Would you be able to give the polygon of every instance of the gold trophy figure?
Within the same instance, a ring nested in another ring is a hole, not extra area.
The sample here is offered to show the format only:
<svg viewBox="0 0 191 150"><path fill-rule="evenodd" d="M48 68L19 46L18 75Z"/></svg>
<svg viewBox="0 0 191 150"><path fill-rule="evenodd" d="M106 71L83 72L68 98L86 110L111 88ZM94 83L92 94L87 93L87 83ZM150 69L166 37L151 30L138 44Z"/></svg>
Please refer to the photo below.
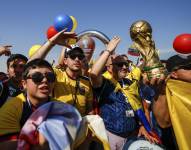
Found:
<svg viewBox="0 0 191 150"><path fill-rule="evenodd" d="M160 61L158 53L156 47L155 49L155 44L153 40L152 39L152 30L151 26L148 22L143 20L140 20L133 23L130 28L130 35L133 42L133 43L130 48L133 49L138 50L140 53L142 57L144 62L143 69L147 74L149 79L150 79L153 77L159 78L164 75L166 76L167 72L165 68L161 62Z"/></svg>

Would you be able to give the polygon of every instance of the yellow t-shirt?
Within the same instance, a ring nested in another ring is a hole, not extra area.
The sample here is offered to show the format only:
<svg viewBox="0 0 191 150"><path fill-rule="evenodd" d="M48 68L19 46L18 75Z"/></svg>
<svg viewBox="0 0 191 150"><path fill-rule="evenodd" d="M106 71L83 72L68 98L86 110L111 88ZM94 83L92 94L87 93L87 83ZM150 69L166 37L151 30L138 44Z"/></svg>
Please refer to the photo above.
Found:
<svg viewBox="0 0 191 150"><path fill-rule="evenodd" d="M0 109L0 136L12 133L19 133L21 129L20 122L22 114L23 108L23 102L27 100L26 99L23 94L21 94L16 97L12 98L5 103Z"/></svg>
<svg viewBox="0 0 191 150"><path fill-rule="evenodd" d="M6 102L0 109L0 136L6 135L9 134L16 134L20 132L21 128L21 122L23 111L27 111L25 110L23 110L23 106L26 101L26 98L23 93L22 93L17 96L12 98L7 101ZM56 100L51 98L50 101L56 101Z"/></svg>
<svg viewBox="0 0 191 150"><path fill-rule="evenodd" d="M87 114L87 112L91 110L92 108L93 98L93 94L91 85L87 77L80 77L80 78L78 82L78 86L76 86L77 81L70 78L69 78L65 71L63 71L59 69L54 68L55 73L57 78L53 92L53 97L56 99L61 101L72 105L76 107L81 114L83 116Z"/></svg>

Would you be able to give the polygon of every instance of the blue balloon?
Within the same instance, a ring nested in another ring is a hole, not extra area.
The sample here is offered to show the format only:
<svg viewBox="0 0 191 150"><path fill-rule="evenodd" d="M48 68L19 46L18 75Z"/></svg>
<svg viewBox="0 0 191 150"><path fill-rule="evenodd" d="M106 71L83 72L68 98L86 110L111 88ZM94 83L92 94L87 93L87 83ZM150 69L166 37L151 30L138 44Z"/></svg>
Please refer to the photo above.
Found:
<svg viewBox="0 0 191 150"><path fill-rule="evenodd" d="M66 28L68 29L65 31L70 32L71 31L73 26L73 22L71 18L69 17L71 16L65 15L61 15L57 16L54 22L54 25L55 29L59 32Z"/></svg>

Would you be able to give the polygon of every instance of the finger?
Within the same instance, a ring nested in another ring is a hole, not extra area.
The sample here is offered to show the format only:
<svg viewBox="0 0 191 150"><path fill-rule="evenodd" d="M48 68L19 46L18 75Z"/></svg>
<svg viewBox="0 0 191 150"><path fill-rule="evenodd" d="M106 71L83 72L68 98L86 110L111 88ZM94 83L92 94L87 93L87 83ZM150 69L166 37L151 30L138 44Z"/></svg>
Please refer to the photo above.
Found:
<svg viewBox="0 0 191 150"><path fill-rule="evenodd" d="M153 143L159 143L159 140L157 138L153 138Z"/></svg>
<svg viewBox="0 0 191 150"><path fill-rule="evenodd" d="M153 139L149 134L147 138L151 144L152 142L153 144Z"/></svg>
<svg viewBox="0 0 191 150"><path fill-rule="evenodd" d="M145 134L144 136L146 140L147 140L151 143L149 136Z"/></svg>
<svg viewBox="0 0 191 150"><path fill-rule="evenodd" d="M61 32L65 32L68 28L66 28L61 31Z"/></svg>

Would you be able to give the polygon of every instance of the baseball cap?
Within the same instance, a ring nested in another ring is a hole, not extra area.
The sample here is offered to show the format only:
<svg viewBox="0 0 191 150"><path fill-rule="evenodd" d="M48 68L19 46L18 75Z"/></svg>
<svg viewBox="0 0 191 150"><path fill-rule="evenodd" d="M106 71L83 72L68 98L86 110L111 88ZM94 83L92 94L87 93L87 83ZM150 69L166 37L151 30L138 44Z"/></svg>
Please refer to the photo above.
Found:
<svg viewBox="0 0 191 150"><path fill-rule="evenodd" d="M84 54L83 50L77 45L76 44L74 45L70 45L71 48L66 48L65 51L65 55L63 56L67 57L74 53Z"/></svg>
<svg viewBox="0 0 191 150"><path fill-rule="evenodd" d="M166 67L169 73L170 72L171 72L185 66L191 65L191 58L190 56L184 57L177 55L175 55L171 57L166 61Z"/></svg>

